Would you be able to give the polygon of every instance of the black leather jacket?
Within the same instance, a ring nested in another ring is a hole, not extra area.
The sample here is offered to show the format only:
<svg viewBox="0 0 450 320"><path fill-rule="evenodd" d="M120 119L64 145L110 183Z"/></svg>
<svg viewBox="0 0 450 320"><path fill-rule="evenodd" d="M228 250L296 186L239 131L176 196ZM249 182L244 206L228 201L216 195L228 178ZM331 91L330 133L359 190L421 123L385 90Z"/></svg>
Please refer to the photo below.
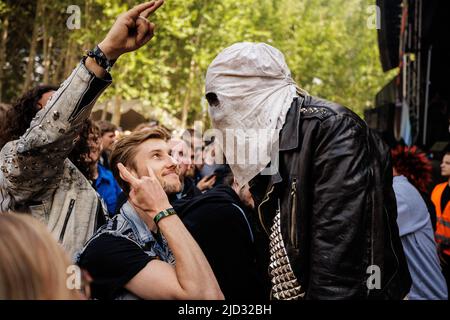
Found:
<svg viewBox="0 0 450 320"><path fill-rule="evenodd" d="M306 290L305 299L403 299L410 290L411 281L396 222L397 212L395 197L392 187L392 173L389 150L379 138L367 127L366 123L350 110L337 104L310 96L295 98L280 135L279 172L269 177L259 175L250 182L251 190L257 200L259 219L267 232L278 207L281 211L281 232L293 270L299 282ZM380 274L379 284L376 278Z"/></svg>

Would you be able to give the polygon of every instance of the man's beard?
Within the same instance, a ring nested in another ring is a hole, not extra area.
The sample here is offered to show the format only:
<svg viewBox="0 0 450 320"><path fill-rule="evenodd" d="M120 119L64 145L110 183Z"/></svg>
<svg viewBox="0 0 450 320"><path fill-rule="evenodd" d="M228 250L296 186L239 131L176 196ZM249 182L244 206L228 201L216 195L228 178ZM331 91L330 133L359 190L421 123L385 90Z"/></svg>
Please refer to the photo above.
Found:
<svg viewBox="0 0 450 320"><path fill-rule="evenodd" d="M178 180L178 183L174 182L167 182L163 177L159 176L157 176L157 178L161 185L164 191L167 195L169 195L180 192L181 190L181 182L182 181Z"/></svg>

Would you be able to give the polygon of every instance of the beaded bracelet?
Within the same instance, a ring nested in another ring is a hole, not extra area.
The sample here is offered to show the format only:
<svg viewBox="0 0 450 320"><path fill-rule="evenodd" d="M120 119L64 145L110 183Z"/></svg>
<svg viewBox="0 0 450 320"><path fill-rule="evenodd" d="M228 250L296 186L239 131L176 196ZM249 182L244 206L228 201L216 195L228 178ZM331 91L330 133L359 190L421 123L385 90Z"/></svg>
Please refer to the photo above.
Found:
<svg viewBox="0 0 450 320"><path fill-rule="evenodd" d="M172 215L176 214L175 210L173 208L170 208L163 210L157 214L154 218L154 222L157 224L161 219L169 216Z"/></svg>

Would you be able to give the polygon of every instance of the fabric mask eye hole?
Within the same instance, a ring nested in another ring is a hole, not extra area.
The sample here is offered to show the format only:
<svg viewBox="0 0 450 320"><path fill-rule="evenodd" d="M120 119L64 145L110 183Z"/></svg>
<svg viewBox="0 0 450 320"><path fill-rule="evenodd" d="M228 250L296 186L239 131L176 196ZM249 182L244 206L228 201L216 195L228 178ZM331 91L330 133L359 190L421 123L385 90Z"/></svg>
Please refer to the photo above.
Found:
<svg viewBox="0 0 450 320"><path fill-rule="evenodd" d="M212 92L206 94L206 98L208 102L211 107L218 107L220 104L219 100L216 94Z"/></svg>

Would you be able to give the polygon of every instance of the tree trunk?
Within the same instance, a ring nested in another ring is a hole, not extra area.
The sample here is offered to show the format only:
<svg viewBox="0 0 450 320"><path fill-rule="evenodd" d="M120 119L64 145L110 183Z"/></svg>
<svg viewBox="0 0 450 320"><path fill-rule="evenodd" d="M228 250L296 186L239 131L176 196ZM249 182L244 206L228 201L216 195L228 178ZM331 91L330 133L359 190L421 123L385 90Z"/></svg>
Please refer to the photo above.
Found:
<svg viewBox="0 0 450 320"><path fill-rule="evenodd" d="M51 82L53 84L58 84L62 82L63 75L61 75L61 74L63 70L65 60L65 56L61 54L57 57L59 57L58 61L54 61L54 72L52 73ZM66 47L65 50L68 50L68 47Z"/></svg>
<svg viewBox="0 0 450 320"><path fill-rule="evenodd" d="M92 15L91 10L92 12L92 1L90 0L85 0L85 5L84 24L85 28L90 28L92 19L91 17ZM92 45L92 41L90 37L89 37L84 41L83 46L83 51L86 51L92 49L91 47Z"/></svg>
<svg viewBox="0 0 450 320"><path fill-rule="evenodd" d="M33 29L32 37L30 45L30 49L28 59L26 72L25 79L23 87L23 93L27 91L31 85L32 79L34 72L35 60L37 45L38 38L40 26L40 21L39 17L41 16L42 6L42 0L37 0L36 11Z"/></svg>
<svg viewBox="0 0 450 320"><path fill-rule="evenodd" d="M106 101L105 104L105 106L103 110L102 109L101 120L106 120L108 111L110 105L110 101Z"/></svg>
<svg viewBox="0 0 450 320"><path fill-rule="evenodd" d="M47 28L44 23L42 30L43 56L42 64L43 70L43 78L42 82L45 84L48 82L44 79L47 78L48 81L48 71L46 67L46 59L48 54L49 44L49 39L47 31Z"/></svg>
<svg viewBox="0 0 450 320"><path fill-rule="evenodd" d="M53 37L49 37L46 29L44 29L44 35L43 39L44 43L43 58L43 66L44 70L43 81L44 85L49 83L50 68L51 54L53 43Z"/></svg>
<svg viewBox="0 0 450 320"><path fill-rule="evenodd" d="M63 78L67 78L68 77L75 66L73 63L73 54L75 51L76 45L75 41L71 38L70 38L65 58L64 67L64 73Z"/></svg>
<svg viewBox="0 0 450 320"><path fill-rule="evenodd" d="M186 86L186 91L182 109L182 113L181 126L184 130L186 128L187 124L187 120L189 109L189 108L191 101L191 97L192 83L194 79L195 69L195 62L193 57L192 56L190 64L190 68L187 85Z"/></svg>
<svg viewBox="0 0 450 320"><path fill-rule="evenodd" d="M2 23L2 32L0 40L0 103L3 99L3 92L4 72L4 67L6 63L6 49L8 37L9 18L6 15Z"/></svg>
<svg viewBox="0 0 450 320"><path fill-rule="evenodd" d="M120 126L121 114L121 96L118 94L116 94L115 98L114 111L113 113L111 122L115 125L119 127Z"/></svg>
<svg viewBox="0 0 450 320"><path fill-rule="evenodd" d="M191 56L189 75L186 87L186 92L182 108L182 114L181 125L183 129L187 127L187 120L190 106L191 102L191 97L193 88L193 84L196 71L196 64L194 59L194 55ZM200 37L204 19L204 15L198 14L197 21L193 24L198 31L196 36L192 40L193 46L198 47L201 39ZM205 2L200 1L195 4L197 7L198 12L201 12L204 7Z"/></svg>
<svg viewBox="0 0 450 320"><path fill-rule="evenodd" d="M50 63L54 65L54 72L52 73L51 80L52 84L60 84L63 80L67 78L69 72L68 67L69 59L69 55L72 49L72 38L70 34L67 34L67 38L62 41L59 38L55 39L55 48L60 48L60 52L57 56L53 58L53 62Z"/></svg>

